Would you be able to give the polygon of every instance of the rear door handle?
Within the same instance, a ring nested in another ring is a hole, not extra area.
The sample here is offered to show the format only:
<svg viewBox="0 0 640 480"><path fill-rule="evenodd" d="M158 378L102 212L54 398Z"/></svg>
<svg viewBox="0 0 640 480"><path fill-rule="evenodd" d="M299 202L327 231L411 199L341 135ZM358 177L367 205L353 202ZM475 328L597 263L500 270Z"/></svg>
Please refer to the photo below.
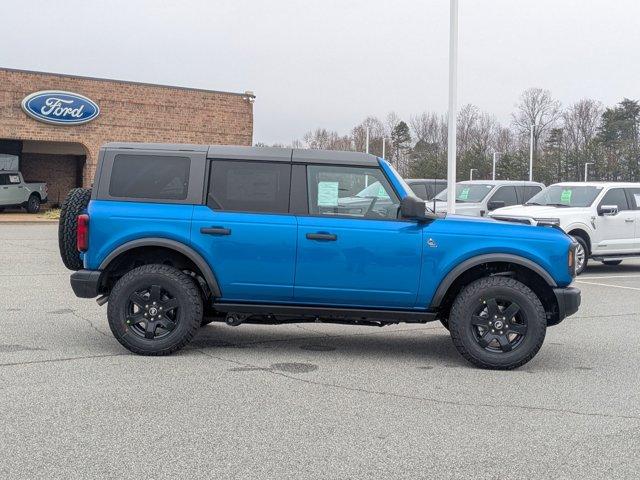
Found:
<svg viewBox="0 0 640 480"><path fill-rule="evenodd" d="M203 227L199 230L202 234L211 235L230 235L231 233L231 229L226 228L217 226L215 227Z"/></svg>
<svg viewBox="0 0 640 480"><path fill-rule="evenodd" d="M634 219L632 218L629 218L625 219L625 222L632 223L630 222L634 222Z"/></svg>
<svg viewBox="0 0 640 480"><path fill-rule="evenodd" d="M310 240L332 241L337 241L337 235L328 233L306 233L306 238Z"/></svg>

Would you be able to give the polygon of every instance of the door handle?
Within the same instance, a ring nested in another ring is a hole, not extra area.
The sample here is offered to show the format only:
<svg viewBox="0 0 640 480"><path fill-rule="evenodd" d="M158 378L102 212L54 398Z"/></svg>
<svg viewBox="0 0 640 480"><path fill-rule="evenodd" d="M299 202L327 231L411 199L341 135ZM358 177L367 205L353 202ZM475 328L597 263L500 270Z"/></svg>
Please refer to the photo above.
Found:
<svg viewBox="0 0 640 480"><path fill-rule="evenodd" d="M626 222L630 223L635 221L634 220L633 218L626 218L625 221Z"/></svg>
<svg viewBox="0 0 640 480"><path fill-rule="evenodd" d="M307 233L306 236L307 239L312 240L332 241L336 241L337 239L337 235L328 233Z"/></svg>
<svg viewBox="0 0 640 480"><path fill-rule="evenodd" d="M200 233L208 235L230 235L231 233L231 229L226 228L217 226L215 227L203 227L200 229Z"/></svg>

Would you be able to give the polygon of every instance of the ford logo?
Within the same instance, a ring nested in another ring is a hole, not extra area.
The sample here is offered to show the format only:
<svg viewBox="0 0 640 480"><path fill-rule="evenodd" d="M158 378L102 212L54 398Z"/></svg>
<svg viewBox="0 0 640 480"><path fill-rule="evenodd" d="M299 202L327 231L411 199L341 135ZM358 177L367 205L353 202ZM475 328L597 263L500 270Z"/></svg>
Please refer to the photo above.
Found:
<svg viewBox="0 0 640 480"><path fill-rule="evenodd" d="M75 93L63 91L40 91L31 94L24 98L22 102L22 108L27 115L39 121L52 124L63 125L74 125L86 123L96 118L99 114L100 110L97 104L88 98Z"/></svg>

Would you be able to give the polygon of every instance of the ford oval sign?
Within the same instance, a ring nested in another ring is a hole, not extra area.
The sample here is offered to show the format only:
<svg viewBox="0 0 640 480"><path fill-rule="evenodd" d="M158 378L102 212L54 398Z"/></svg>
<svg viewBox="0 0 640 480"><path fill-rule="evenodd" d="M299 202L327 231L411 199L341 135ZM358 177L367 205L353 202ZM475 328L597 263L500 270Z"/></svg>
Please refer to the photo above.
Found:
<svg viewBox="0 0 640 480"><path fill-rule="evenodd" d="M26 114L39 121L52 124L63 125L76 125L86 123L96 118L99 114L100 110L97 104L88 98L78 94L64 91L40 91L31 94L24 98L22 102L22 107Z"/></svg>

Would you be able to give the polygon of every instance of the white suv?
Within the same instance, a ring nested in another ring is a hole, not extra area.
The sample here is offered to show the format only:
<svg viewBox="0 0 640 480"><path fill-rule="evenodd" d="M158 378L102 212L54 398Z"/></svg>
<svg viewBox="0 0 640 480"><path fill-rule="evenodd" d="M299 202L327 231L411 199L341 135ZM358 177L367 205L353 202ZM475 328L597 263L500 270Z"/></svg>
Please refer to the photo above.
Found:
<svg viewBox="0 0 640 480"><path fill-rule="evenodd" d="M497 209L489 215L495 219L535 225L540 224L557 225L574 238L579 244L576 254L577 273L582 272L586 266L589 258L600 261L608 265L619 265L625 257L640 256L640 183L583 182L581 183L560 183L551 185L533 197L524 205Z"/></svg>
<svg viewBox="0 0 640 480"><path fill-rule="evenodd" d="M471 216L484 216L489 212L499 208L514 205L520 205L526 202L544 188L544 184L535 182L503 180L472 180L456 182L456 214ZM447 188L435 196L432 202L426 203L431 209L432 205L436 212L446 212Z"/></svg>

